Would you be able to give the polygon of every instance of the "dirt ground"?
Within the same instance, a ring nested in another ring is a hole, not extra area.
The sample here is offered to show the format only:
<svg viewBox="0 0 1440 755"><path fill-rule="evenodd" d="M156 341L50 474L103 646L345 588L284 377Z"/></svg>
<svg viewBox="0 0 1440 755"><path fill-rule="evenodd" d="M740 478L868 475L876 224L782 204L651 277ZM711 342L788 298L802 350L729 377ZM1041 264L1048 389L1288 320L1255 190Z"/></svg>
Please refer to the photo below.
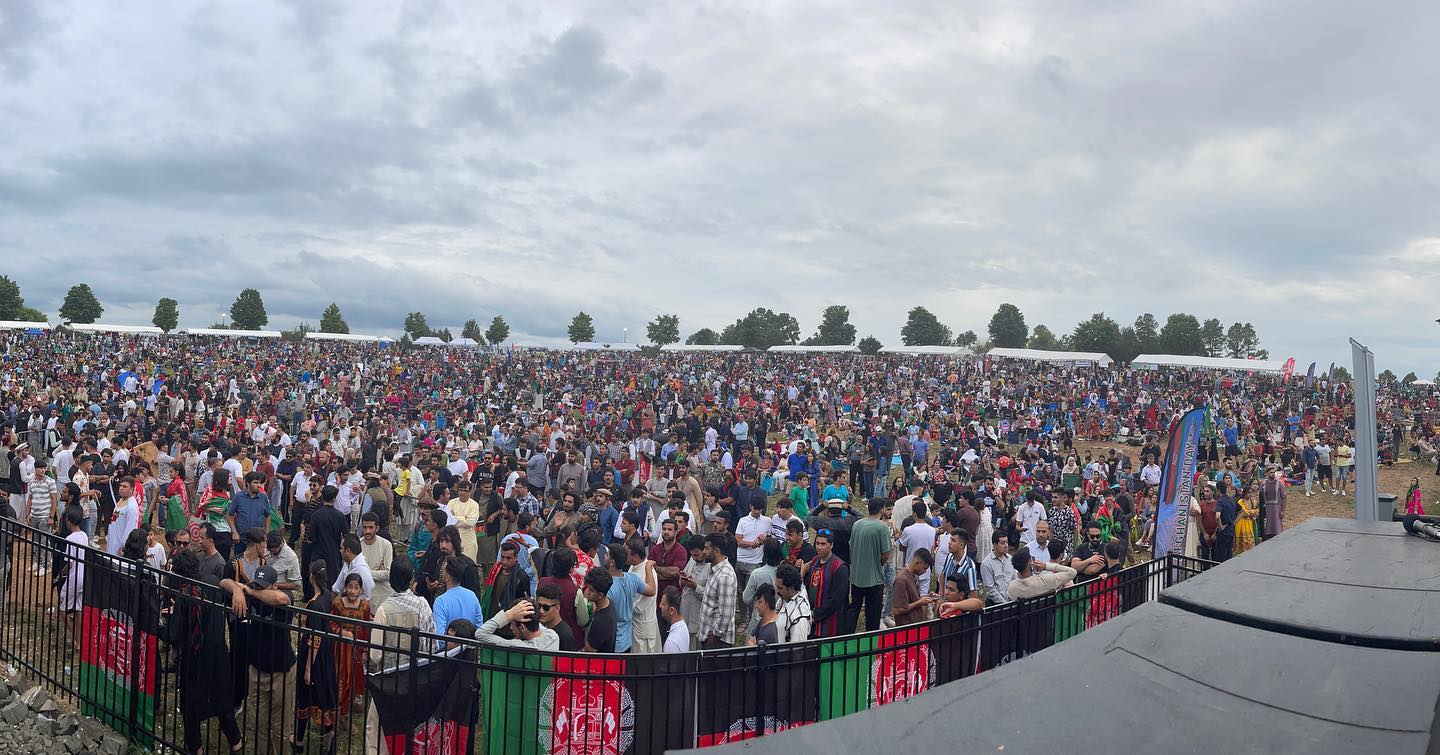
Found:
<svg viewBox="0 0 1440 755"><path fill-rule="evenodd" d="M1404 512L1404 498L1413 477L1419 479L1426 513L1440 515L1440 476L1436 476L1434 462L1416 462L1406 458L1388 468L1383 466L1378 469L1377 490L1382 494L1390 493L1397 497L1400 511ZM1294 526L1312 517L1354 518L1355 512L1352 480L1346 495L1336 495L1316 485L1312 498L1304 496L1303 491L1292 488L1287 502L1286 527ZM1113 448L1129 453L1133 460L1140 449L1109 443L1096 443L1077 440L1076 447L1082 454L1086 449L1102 454Z"/></svg>

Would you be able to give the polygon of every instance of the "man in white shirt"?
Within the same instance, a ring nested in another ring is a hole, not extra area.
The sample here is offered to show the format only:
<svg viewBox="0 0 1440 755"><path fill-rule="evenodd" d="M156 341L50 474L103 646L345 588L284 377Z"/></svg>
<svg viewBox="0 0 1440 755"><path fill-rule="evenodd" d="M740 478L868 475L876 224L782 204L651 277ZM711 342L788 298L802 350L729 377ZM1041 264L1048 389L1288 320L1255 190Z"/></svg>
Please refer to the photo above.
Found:
<svg viewBox="0 0 1440 755"><path fill-rule="evenodd" d="M67 437L62 440L61 449L54 455L53 464L58 480L62 485L70 480L70 472L74 465L74 443L71 438Z"/></svg>
<svg viewBox="0 0 1440 755"><path fill-rule="evenodd" d="M1048 519L1048 514L1042 502L1034 498L1027 498L1026 502L1018 507L1014 516L1014 520L1020 530L1022 541L1035 539L1036 523Z"/></svg>
<svg viewBox="0 0 1440 755"><path fill-rule="evenodd" d="M738 584L744 585L752 571L763 563L763 546L771 531L771 519L764 516L765 501L761 498L752 501L749 514L740 518L736 528L737 561L735 568Z"/></svg>
<svg viewBox="0 0 1440 755"><path fill-rule="evenodd" d="M903 563L909 564L920 549L931 549L935 547L938 530L928 522L925 504L918 498L916 503L912 504L912 513L915 520L903 530L897 543L903 554ZM931 570L927 569L916 577L921 595L929 594Z"/></svg>
<svg viewBox="0 0 1440 755"><path fill-rule="evenodd" d="M373 579L372 604L377 606L394 594L389 583L389 575L393 563L394 549L391 542L378 536L379 520L377 515L372 512L362 515L361 556L370 570Z"/></svg>
<svg viewBox="0 0 1440 755"><path fill-rule="evenodd" d="M358 574L362 582L362 596L369 601L373 595L375 584L373 575L362 552L362 544L360 538L353 533L348 533L342 538L340 551L343 564L332 587L334 593L342 593L346 579L351 574Z"/></svg>
<svg viewBox="0 0 1440 755"><path fill-rule="evenodd" d="M468 465L460 457L460 452L457 450L452 450L449 455L451 460L447 466L447 470L456 478L463 478L468 477Z"/></svg>
<svg viewBox="0 0 1440 755"><path fill-rule="evenodd" d="M1032 559L1042 563L1050 561L1049 550L1048 550L1051 532L1048 520L1040 520L1035 525L1033 537L1027 539L1022 537L1021 545L1029 549Z"/></svg>
<svg viewBox="0 0 1440 755"><path fill-rule="evenodd" d="M690 652L690 635L688 627L681 614L679 604L681 599L679 590L673 586L669 586L661 594L659 603L661 616L666 620L669 626L663 645L663 652L667 654Z"/></svg>
<svg viewBox="0 0 1440 755"><path fill-rule="evenodd" d="M1153 461L1155 460L1151 460L1142 468L1141 475L1141 479L1143 483L1152 487L1156 487L1160 484L1162 471L1160 466Z"/></svg>
<svg viewBox="0 0 1440 755"><path fill-rule="evenodd" d="M117 493L118 499L108 527L106 542L106 552L112 555L119 555L131 531L139 527L140 521L139 505L133 494L133 483L128 477L119 481Z"/></svg>

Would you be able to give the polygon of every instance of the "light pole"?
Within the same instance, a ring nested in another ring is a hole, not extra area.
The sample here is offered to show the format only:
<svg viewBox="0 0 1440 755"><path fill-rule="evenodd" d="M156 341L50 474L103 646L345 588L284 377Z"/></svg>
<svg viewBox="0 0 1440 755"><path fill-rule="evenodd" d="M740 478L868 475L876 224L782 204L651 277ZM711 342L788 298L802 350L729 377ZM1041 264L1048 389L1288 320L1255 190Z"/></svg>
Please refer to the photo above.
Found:
<svg viewBox="0 0 1440 755"><path fill-rule="evenodd" d="M622 343L628 343L628 328L622 328Z"/></svg>

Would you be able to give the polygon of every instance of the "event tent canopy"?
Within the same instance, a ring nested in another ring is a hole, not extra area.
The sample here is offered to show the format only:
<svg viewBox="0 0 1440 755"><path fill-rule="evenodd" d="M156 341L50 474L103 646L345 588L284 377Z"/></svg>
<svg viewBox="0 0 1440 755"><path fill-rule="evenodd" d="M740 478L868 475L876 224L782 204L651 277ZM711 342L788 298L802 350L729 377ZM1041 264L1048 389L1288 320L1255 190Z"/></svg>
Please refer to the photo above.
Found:
<svg viewBox="0 0 1440 755"><path fill-rule="evenodd" d="M933 355L956 356L965 356L973 353L968 347L953 346L927 345L925 346L905 346L885 347L880 349L880 353L885 354L908 355Z"/></svg>
<svg viewBox="0 0 1440 755"><path fill-rule="evenodd" d="M1023 360L1078 364L1091 363L1106 367L1112 366L1113 361L1109 355L1096 352L1080 352L1056 351L1022 348L994 348L987 352L989 356Z"/></svg>
<svg viewBox="0 0 1440 755"><path fill-rule="evenodd" d="M279 338L283 335L279 331L261 330L222 329L200 328L192 328L181 331L187 335L206 336L215 336L241 338L250 338L273 339Z"/></svg>
<svg viewBox="0 0 1440 755"><path fill-rule="evenodd" d="M1131 362L1131 367L1143 367L1154 368L1163 366L1211 369L1217 370L1252 371L1270 373L1281 373L1284 368L1284 360L1260 360L1179 355L1163 355L1141 354Z"/></svg>
<svg viewBox="0 0 1440 755"><path fill-rule="evenodd" d="M413 344L419 346L442 346L446 344L444 340L434 336L424 336L414 339Z"/></svg>
<svg viewBox="0 0 1440 755"><path fill-rule="evenodd" d="M329 341L364 342L375 343L379 342L388 343L393 343L394 339L382 336L353 334L327 333L313 331L305 333L305 338L309 340Z"/></svg>
<svg viewBox="0 0 1440 755"><path fill-rule="evenodd" d="M810 345L798 344L796 345L781 345L771 346L768 351L774 353L860 353L859 347L854 345Z"/></svg>
<svg viewBox="0 0 1440 755"><path fill-rule="evenodd" d="M0 330L25 330L29 329L50 330L49 324L44 322L10 321L6 320L0 320Z"/></svg>
<svg viewBox="0 0 1440 755"><path fill-rule="evenodd" d="M573 344L572 348L575 350L598 350L621 351L639 351L640 345L632 343L581 342Z"/></svg>
<svg viewBox="0 0 1440 755"><path fill-rule="evenodd" d="M76 332L94 333L160 335L165 332L160 328L155 326L141 326L95 323L75 323L67 326Z"/></svg>
<svg viewBox="0 0 1440 755"><path fill-rule="evenodd" d="M1418 380L1411 381L1410 386L1428 387L1434 387L1436 383L1432 380L1416 379Z"/></svg>
<svg viewBox="0 0 1440 755"><path fill-rule="evenodd" d="M452 347L467 347L471 348L480 347L480 343L472 339L464 337L457 337L446 343L446 345Z"/></svg>
<svg viewBox="0 0 1440 755"><path fill-rule="evenodd" d="M743 351L745 347L741 345L731 344L699 345L701 344L671 344L662 348L662 351L675 352L738 352Z"/></svg>

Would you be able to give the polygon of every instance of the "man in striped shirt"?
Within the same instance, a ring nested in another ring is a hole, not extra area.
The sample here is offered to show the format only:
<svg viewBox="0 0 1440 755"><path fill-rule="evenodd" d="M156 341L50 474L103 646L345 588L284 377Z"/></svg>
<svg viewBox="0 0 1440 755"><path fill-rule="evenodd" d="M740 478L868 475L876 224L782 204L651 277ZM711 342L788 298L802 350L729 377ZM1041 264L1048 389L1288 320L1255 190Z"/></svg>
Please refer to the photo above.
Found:
<svg viewBox="0 0 1440 755"><path fill-rule="evenodd" d="M28 523L31 528L48 533L52 532L55 515L58 505L58 485L49 475L49 463L38 459L35 464L35 478L29 485L26 493L28 500ZM48 552L43 548L31 547L35 563L30 572L44 576L47 572Z"/></svg>

